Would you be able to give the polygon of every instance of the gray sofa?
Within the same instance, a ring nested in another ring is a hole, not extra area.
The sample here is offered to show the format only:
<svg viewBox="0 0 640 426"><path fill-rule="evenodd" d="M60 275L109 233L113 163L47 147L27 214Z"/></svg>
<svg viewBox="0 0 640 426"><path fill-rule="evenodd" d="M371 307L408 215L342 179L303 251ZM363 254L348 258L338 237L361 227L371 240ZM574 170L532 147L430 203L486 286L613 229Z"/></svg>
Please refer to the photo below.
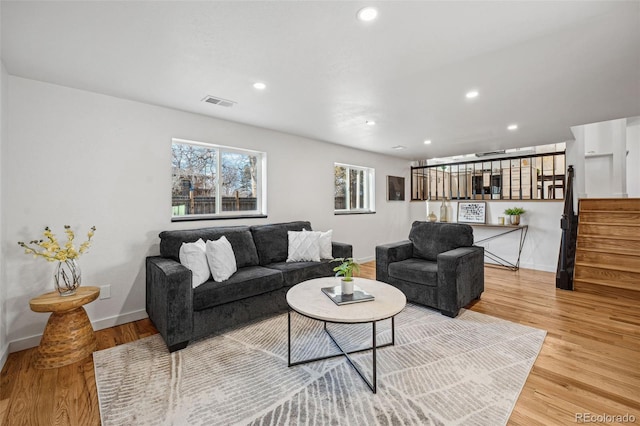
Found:
<svg viewBox="0 0 640 426"><path fill-rule="evenodd" d="M403 291L408 300L440 310L442 314L451 317L457 316L460 308L479 298L484 290L484 248L473 245L473 228L464 224L415 221L412 225L408 240L382 245L376 247L376 276L377 280L391 284Z"/></svg>
<svg viewBox="0 0 640 426"><path fill-rule="evenodd" d="M253 226L236 226L167 231L160 233L160 256L146 257L146 311L163 338L170 352L185 348L189 342L227 328L286 310L286 293L289 287L309 279L334 275L333 269L335 265L325 258L318 262L286 262L288 251L288 231L312 230L310 223L305 221ZM217 282L210 280L193 289L191 271L179 263L179 251L183 242L193 242L201 238L205 240L216 240L225 235L233 249L238 269L227 281ZM332 242L333 257L352 257L352 245Z"/></svg>

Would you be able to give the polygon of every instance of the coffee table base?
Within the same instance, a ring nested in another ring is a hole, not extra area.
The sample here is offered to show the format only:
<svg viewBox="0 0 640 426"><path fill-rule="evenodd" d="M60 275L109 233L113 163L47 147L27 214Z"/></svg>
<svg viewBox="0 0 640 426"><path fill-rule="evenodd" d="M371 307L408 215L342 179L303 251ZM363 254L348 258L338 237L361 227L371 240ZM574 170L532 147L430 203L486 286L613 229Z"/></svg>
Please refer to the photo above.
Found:
<svg viewBox="0 0 640 426"><path fill-rule="evenodd" d="M327 321L324 321L324 330L342 353L292 362L291 359L291 308L288 312L288 367L344 356L347 360L364 381L373 393L377 393L377 349L395 345L395 316L391 317L391 342L381 345L376 345L376 325L378 321L371 321L372 327L372 346L367 348L359 349L347 352L343 348L327 328ZM349 355L370 350L372 350L372 365L373 369L371 382L362 371Z"/></svg>

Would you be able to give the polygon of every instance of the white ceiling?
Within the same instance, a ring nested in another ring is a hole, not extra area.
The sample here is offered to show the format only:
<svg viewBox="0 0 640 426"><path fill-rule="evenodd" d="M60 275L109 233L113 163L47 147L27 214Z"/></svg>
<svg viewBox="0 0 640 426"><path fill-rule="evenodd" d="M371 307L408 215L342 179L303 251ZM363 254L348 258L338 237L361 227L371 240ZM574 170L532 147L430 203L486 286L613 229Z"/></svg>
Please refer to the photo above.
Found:
<svg viewBox="0 0 640 426"><path fill-rule="evenodd" d="M640 115L640 2L584 1L388 1L384 2L342 1L175 1L107 2L1 1L1 56L7 71L13 75L174 108L411 159L420 159L560 142L572 139L571 126ZM355 12L367 5L378 7L378 19L370 24L357 21ZM238 102L231 109L212 105L201 101L207 94ZM465 99L465 93L474 88L481 93L475 100ZM266 82L267 89L259 92L251 86L256 81ZM505 129L511 122L520 125L515 133ZM365 120L376 120L377 126L365 126ZM402 144L406 150L391 149Z"/></svg>

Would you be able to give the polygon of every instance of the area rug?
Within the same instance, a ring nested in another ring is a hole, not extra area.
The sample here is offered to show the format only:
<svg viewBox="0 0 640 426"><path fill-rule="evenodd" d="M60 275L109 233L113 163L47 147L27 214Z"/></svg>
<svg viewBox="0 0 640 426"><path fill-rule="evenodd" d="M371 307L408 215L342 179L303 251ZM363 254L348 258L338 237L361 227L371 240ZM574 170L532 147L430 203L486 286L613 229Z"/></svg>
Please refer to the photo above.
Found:
<svg viewBox="0 0 640 426"><path fill-rule="evenodd" d="M169 354L161 337L157 335L93 353L102 425L500 425L506 423L544 341L547 332L463 309L457 318L452 319L424 307L409 304L396 318L395 345L377 350L378 391L374 395L344 357L291 367L287 367L287 315L283 314L192 343L184 350ZM322 323L292 313L292 361L336 353L337 349L323 330ZM371 345L371 325L328 324L332 333L352 348ZM370 378L372 371L371 350L352 356ZM391 341L390 320L378 325L378 344Z"/></svg>

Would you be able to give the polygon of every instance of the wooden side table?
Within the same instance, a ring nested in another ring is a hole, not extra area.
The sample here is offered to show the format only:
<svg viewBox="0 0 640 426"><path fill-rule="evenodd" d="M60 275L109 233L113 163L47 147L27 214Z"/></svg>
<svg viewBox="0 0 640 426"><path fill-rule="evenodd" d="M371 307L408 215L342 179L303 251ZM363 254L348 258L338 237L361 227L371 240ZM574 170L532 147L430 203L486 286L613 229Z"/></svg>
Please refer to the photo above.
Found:
<svg viewBox="0 0 640 426"><path fill-rule="evenodd" d="M81 286L74 295L61 297L57 292L52 292L41 295L30 300L30 309L35 312L52 312L44 331L36 356L34 364L35 368L42 369L56 368L80 361L95 351L96 347L96 338L91 324L83 306L95 300L100 294L99 287Z"/></svg>

